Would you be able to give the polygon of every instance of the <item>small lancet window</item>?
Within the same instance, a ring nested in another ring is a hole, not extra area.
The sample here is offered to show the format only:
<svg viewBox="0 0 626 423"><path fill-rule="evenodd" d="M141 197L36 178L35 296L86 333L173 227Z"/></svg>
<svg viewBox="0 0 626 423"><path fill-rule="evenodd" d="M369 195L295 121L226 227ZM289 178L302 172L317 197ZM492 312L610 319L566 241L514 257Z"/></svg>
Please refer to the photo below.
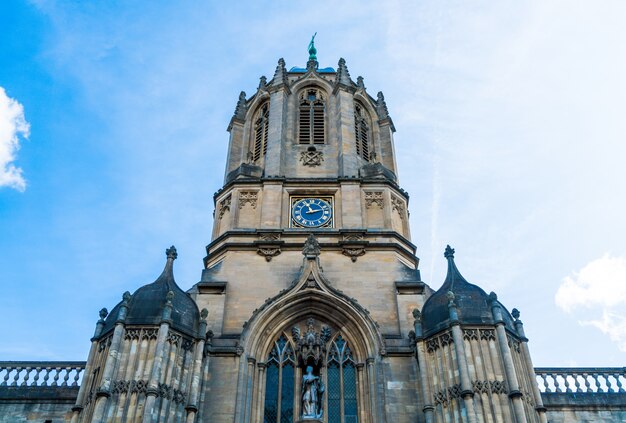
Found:
<svg viewBox="0 0 626 423"><path fill-rule="evenodd" d="M264 103L261 107L254 122L254 136L252 154L252 161L257 162L267 154L267 146L269 122L269 103Z"/></svg>
<svg viewBox="0 0 626 423"><path fill-rule="evenodd" d="M354 110L356 145L356 154L366 161L369 161L371 157L370 150L368 116L362 105L355 103Z"/></svg>
<svg viewBox="0 0 626 423"><path fill-rule="evenodd" d="M324 99L320 90L313 88L302 90L299 99L299 135L298 140L299 144L325 144L325 106Z"/></svg>
<svg viewBox="0 0 626 423"><path fill-rule="evenodd" d="M289 423L293 422L294 416L294 397L295 357L294 350L291 344L285 335L281 335L275 342L273 347L269 355L266 365L266 379L264 413L264 423Z"/></svg>
<svg viewBox="0 0 626 423"><path fill-rule="evenodd" d="M330 345L327 361L328 408L328 423L356 423L358 420L356 367L352 352L346 341L339 335ZM342 414L344 418L342 421Z"/></svg>

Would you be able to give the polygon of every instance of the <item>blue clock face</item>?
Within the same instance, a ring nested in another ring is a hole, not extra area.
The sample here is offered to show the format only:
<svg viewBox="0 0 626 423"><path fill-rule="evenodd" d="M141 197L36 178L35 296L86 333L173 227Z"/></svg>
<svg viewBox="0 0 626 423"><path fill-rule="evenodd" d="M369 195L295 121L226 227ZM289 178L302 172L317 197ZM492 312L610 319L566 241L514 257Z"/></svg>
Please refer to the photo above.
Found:
<svg viewBox="0 0 626 423"><path fill-rule="evenodd" d="M292 216L293 222L298 226L314 228L324 226L330 222L332 217L332 208L329 202L318 198L305 198L294 203L292 207Z"/></svg>

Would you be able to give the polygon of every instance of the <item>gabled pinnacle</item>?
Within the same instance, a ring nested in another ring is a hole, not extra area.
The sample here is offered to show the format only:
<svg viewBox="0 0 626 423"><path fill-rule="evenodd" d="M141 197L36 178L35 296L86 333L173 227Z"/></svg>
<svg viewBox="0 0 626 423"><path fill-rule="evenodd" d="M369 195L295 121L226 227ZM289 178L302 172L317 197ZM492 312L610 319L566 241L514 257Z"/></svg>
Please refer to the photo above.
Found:
<svg viewBox="0 0 626 423"><path fill-rule="evenodd" d="M258 85L258 90L264 90L267 86L267 79L265 76L261 76L260 78L259 87Z"/></svg>
<svg viewBox="0 0 626 423"><path fill-rule="evenodd" d="M357 85L359 89L361 89L365 90L367 88L364 85L364 80L362 76L358 76L357 79Z"/></svg>
<svg viewBox="0 0 626 423"><path fill-rule="evenodd" d="M163 271L154 283L156 284L163 283L170 287L173 285L176 285L174 278L173 271L173 262L178 256L175 246L171 246L170 248L166 249L166 254L167 260Z"/></svg>
<svg viewBox="0 0 626 423"><path fill-rule="evenodd" d="M273 79L273 81L272 85L276 85L275 86L288 83L287 82L287 71L285 66L285 62L283 58L278 59L278 65L277 65Z"/></svg>
<svg viewBox="0 0 626 423"><path fill-rule="evenodd" d="M166 249L166 256L168 260L176 260L178 255L175 246L172 245L170 248Z"/></svg>
<svg viewBox="0 0 626 423"><path fill-rule="evenodd" d="M247 110L246 101L246 93L243 91L241 91L238 100L234 114L234 117L240 119L245 119L245 115Z"/></svg>
<svg viewBox="0 0 626 423"><path fill-rule="evenodd" d="M376 105L377 113L380 120L385 119L389 117L389 115L386 103L382 92L378 92Z"/></svg>
<svg viewBox="0 0 626 423"><path fill-rule="evenodd" d="M447 290L454 292L455 284L469 284L463 277L460 273L455 264L454 259L455 250L448 245L445 250L444 255L448 262L447 276L444 282L444 286L446 286Z"/></svg>
<svg viewBox="0 0 626 423"><path fill-rule="evenodd" d="M352 86L352 83L348 69L346 65L345 59L340 58L338 63L338 67L336 75L336 83L341 85L348 86Z"/></svg>

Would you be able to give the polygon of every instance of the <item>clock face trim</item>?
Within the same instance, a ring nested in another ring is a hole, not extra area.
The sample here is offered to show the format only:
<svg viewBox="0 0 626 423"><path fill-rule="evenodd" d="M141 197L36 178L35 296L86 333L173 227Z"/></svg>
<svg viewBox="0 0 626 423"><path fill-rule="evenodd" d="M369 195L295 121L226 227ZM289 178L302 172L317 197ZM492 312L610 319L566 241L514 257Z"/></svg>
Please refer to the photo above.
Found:
<svg viewBox="0 0 626 423"><path fill-rule="evenodd" d="M332 227L334 215L332 197L292 197L291 202L291 227L300 228L309 228Z"/></svg>

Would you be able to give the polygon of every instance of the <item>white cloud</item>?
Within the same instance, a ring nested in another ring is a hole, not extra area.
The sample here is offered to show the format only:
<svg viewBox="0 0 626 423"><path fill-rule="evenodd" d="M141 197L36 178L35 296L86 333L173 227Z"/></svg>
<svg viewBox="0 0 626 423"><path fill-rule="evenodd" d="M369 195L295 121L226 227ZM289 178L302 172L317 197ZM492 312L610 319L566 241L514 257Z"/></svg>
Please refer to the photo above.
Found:
<svg viewBox="0 0 626 423"><path fill-rule="evenodd" d="M8 97L4 88L0 87L0 187L8 187L13 188L19 191L24 191L26 187L26 183L22 175L22 169L14 165L21 137L26 138L29 136L29 125L24 116L23 106L17 100Z"/></svg>
<svg viewBox="0 0 626 423"><path fill-rule="evenodd" d="M579 271L568 277L564 278L556 294L555 299L556 305L566 312L583 314L589 318L579 320L579 324L595 327L610 337L613 342L617 343L620 349L626 352L626 304L626 257L612 257L607 254L601 258L591 261Z"/></svg>

